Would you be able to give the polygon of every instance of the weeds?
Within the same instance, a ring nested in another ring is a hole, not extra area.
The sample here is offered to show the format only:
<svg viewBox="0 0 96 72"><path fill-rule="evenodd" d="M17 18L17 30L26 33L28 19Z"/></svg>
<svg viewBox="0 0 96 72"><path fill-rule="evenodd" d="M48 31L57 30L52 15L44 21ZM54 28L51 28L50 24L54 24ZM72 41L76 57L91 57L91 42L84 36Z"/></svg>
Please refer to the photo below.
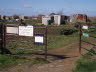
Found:
<svg viewBox="0 0 96 72"><path fill-rule="evenodd" d="M95 55L91 53L87 52L89 53L87 53L77 61L77 65L74 71L75 72L96 72L96 56L94 61L93 57L95 56ZM96 52L96 50L94 49L90 49L94 52Z"/></svg>
<svg viewBox="0 0 96 72"><path fill-rule="evenodd" d="M29 66L30 65L31 66L35 64L41 64L48 63L48 61L46 59L42 58L35 58L31 59L21 58L15 56L5 55L0 55L0 69L4 69L15 65L24 65L25 64Z"/></svg>

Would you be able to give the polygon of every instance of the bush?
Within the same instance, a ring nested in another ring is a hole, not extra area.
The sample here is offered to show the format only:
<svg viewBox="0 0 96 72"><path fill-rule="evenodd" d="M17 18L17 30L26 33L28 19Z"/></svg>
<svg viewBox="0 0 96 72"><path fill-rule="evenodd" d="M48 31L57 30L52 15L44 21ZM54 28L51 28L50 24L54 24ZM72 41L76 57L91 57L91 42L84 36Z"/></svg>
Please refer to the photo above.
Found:
<svg viewBox="0 0 96 72"><path fill-rule="evenodd" d="M61 30L60 28L60 34L63 35L70 35L76 32L78 32L78 30L74 29L66 29L62 28Z"/></svg>

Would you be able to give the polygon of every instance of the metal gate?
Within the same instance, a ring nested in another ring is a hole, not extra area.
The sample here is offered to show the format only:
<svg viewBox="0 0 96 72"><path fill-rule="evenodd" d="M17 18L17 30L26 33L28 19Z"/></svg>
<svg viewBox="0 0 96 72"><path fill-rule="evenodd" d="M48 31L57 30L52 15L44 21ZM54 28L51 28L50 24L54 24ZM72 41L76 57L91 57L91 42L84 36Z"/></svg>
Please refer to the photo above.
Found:
<svg viewBox="0 0 96 72"><path fill-rule="evenodd" d="M66 26L67 25L63 26L34 26L34 35L32 36L21 36L17 33L19 33L19 31L15 32L11 30L11 31L10 33L10 28L13 29L18 30L18 29L20 25L14 25L10 24L12 25L6 24L8 25L3 25L1 26L5 28L1 29L4 31L2 32L4 36L2 37L4 37L3 40L3 46L5 46L1 48L3 53L7 51L7 53L10 53L12 55L21 56L25 56L25 57L29 56L33 58L34 57L43 57L47 59L48 56L49 59L53 59L55 60L59 58L61 59L69 57L69 56L66 55L66 52L69 52L70 54L71 55L73 56L78 55L74 53L80 50L78 50L79 40L78 42L79 38L78 40L79 35L78 33L78 29L76 28L72 25L68 26L70 25ZM39 38L43 38L43 43L37 42L35 42L35 38L38 37L39 35ZM6 51L3 51L3 49L6 49ZM71 51L72 53L70 53Z"/></svg>
<svg viewBox="0 0 96 72"><path fill-rule="evenodd" d="M4 37L3 34L4 36L3 31L3 25L1 23L0 28L0 53L4 54L3 53L3 52L4 44L3 46L4 41Z"/></svg>
<svg viewBox="0 0 96 72"><path fill-rule="evenodd" d="M96 55L96 53L91 49L95 49L96 47L96 25L95 24L91 25L93 24L89 25L85 24L86 25L80 25L80 36L79 49L80 54L82 54L82 56L85 52L86 50L87 51ZM85 51L84 51L84 50L85 50Z"/></svg>
<svg viewBox="0 0 96 72"><path fill-rule="evenodd" d="M1 34L0 32L0 41L1 45L0 43L1 47L0 45L1 49L1 53L4 54L8 54L18 56L28 56L32 55L32 57L36 57L35 56L37 57L38 54L39 57L43 57L47 59L47 30L46 26L40 27L34 27L34 32L33 36L20 36L18 33L20 32L18 30L20 25L6 24L8 25L1 24L3 25L0 25L1 32L0 30ZM35 36L40 36L41 37L42 35L44 43L40 44L41 43L36 43L35 40Z"/></svg>

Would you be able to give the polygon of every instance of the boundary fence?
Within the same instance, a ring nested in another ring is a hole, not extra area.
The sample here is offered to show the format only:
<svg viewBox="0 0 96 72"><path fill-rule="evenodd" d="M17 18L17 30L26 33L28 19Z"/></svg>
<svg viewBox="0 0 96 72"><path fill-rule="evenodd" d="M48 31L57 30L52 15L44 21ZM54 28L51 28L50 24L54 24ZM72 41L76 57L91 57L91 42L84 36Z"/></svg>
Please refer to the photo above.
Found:
<svg viewBox="0 0 96 72"><path fill-rule="evenodd" d="M79 29L80 27L79 31L80 29L79 36L79 53L82 54L82 51L81 50L83 49L87 51L96 55L96 53L93 51L89 49L82 46L82 42L86 43L93 46L96 46L96 44L85 40L81 38L83 37L82 36L89 38L93 38L96 39L96 36L90 34L86 31L83 30L96 29L96 27L93 25L81 25L81 23Z"/></svg>
<svg viewBox="0 0 96 72"><path fill-rule="evenodd" d="M26 36L28 35L23 36L21 35L23 34L19 35L20 30L19 32L19 26L22 26L18 24L19 25L8 25L8 24L6 25L2 24L1 27L2 31L1 29L2 33L1 31L1 40L2 38L1 44L2 42L1 53L3 54L7 54L5 53L12 55L17 55L17 56L20 54L16 54L9 50L12 49L13 49L13 48L17 50L25 50L32 51L30 50L34 51L34 48L28 49L30 48L21 48L20 46L17 48L12 47L8 46L8 45L12 43L12 45L15 41L15 43L19 43L26 46L30 45L32 46L34 45L43 46L44 49L43 49L41 53L43 53L40 55L44 55L44 56L47 60L48 55L49 57L48 53L48 49L51 49L51 47L50 47L52 44L57 45L54 43L58 43L59 42L60 43L59 40L60 40L63 42L65 42L61 40L64 40L62 39L68 37L66 35L66 37L62 34L61 35L61 30L64 29L70 29L74 28L75 30L74 26L34 26L33 29L33 36ZM79 33L77 31L75 35L75 33L71 36L74 37ZM63 45L63 43L62 42L60 45L63 46L68 45L67 44L66 42L65 45ZM17 32L12 30L14 28L16 31L17 29ZM38 38L42 40L36 41ZM72 39L70 35L70 39L68 39L69 41L67 42L69 42L71 38ZM59 48L59 45L55 48ZM51 53L55 55L57 54L55 53ZM41 52L38 50L36 50L40 52L37 53L39 53ZM74 39L71 41L75 41ZM10 27L12 29L10 30ZM13 32L9 32L11 31L12 31ZM57 41L57 42L53 42L56 41ZM22 32L24 32L23 30ZM28 41L27 39L28 37ZM55 36L56 35L58 36ZM26 43L28 44L25 44Z"/></svg>
<svg viewBox="0 0 96 72"><path fill-rule="evenodd" d="M31 44L40 45L45 47L44 51L45 57L46 60L47 58L47 27L46 26L42 27L35 27L33 28L34 30L32 38L31 35L30 38L31 40L31 37L34 41L20 40L18 39L21 37L23 39L29 36L21 36L19 35L19 31L18 31L14 33L13 33L9 32L9 31L11 31L12 29L12 27L15 28L16 29L17 28L18 30L20 25L7 25L1 24L0 27L1 31L0 29L0 41L1 45L0 43L1 47L1 54L7 54L16 55L9 50L10 49L12 49L6 45L10 42L24 43L28 43ZM40 37L38 38L42 37L43 42L35 42L35 36L36 37ZM10 33L7 33L7 31L8 27L11 27L11 30L8 31L8 32ZM35 29L44 29L40 32L37 32L39 31ZM14 40L14 37L18 38ZM13 32L14 32L15 31L13 31ZM18 33L17 34L17 32L18 32ZM13 38L12 39L12 37L13 37ZM24 45L24 44L23 43L23 45ZM29 49L29 51L30 51L30 50Z"/></svg>

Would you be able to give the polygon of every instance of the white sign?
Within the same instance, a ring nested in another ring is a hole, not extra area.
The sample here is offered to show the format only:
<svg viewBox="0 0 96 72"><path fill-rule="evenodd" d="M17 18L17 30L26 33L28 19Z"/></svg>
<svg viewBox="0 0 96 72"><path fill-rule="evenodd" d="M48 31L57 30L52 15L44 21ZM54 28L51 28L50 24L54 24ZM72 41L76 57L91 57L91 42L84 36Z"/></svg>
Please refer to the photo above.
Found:
<svg viewBox="0 0 96 72"><path fill-rule="evenodd" d="M19 26L19 35L22 36L33 36L33 26Z"/></svg>
<svg viewBox="0 0 96 72"><path fill-rule="evenodd" d="M85 29L88 29L88 26L84 26L81 28Z"/></svg>
<svg viewBox="0 0 96 72"><path fill-rule="evenodd" d="M35 43L43 43L44 41L43 40L43 36L35 36Z"/></svg>
<svg viewBox="0 0 96 72"><path fill-rule="evenodd" d="M18 34L18 27L6 27L6 32L9 33L14 34Z"/></svg>

